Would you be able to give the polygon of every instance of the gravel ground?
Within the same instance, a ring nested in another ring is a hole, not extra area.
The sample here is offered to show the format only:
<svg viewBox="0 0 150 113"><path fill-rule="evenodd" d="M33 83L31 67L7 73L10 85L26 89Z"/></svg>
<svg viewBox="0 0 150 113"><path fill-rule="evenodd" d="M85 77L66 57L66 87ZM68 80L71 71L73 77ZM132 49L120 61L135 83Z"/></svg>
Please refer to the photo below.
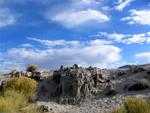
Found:
<svg viewBox="0 0 150 113"><path fill-rule="evenodd" d="M103 98L101 97L96 99L95 97L95 99L89 98L83 102L79 105L58 104L59 103L53 102L38 102L38 105L42 105L50 107L48 108L53 110L50 111L54 111L49 113L109 113L113 110L117 108L121 108L119 107L123 106L123 101L124 97L128 96L143 97L147 98L147 97L149 98L150 97L150 93L147 92L150 92L149 90L144 90L146 91L136 92L129 92L125 94L118 94L112 97L103 97Z"/></svg>
<svg viewBox="0 0 150 113"><path fill-rule="evenodd" d="M122 107L122 102L123 96L119 95L117 95L113 97L108 97L97 99L90 99L86 100L79 105L68 105L58 104L54 102L38 102L39 105L42 105L49 106L49 108L54 109L52 110L56 112L54 113L109 113L112 109L119 108L121 105Z"/></svg>

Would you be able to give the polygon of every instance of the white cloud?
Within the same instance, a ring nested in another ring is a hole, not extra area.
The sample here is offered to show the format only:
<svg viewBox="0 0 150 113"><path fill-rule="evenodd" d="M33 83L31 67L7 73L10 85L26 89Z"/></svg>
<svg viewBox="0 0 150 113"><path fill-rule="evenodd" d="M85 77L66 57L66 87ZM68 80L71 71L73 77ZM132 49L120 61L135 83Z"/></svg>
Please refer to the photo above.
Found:
<svg viewBox="0 0 150 113"><path fill-rule="evenodd" d="M11 13L10 10L5 8L6 9L0 9L0 27L3 27L15 24L16 20L16 16Z"/></svg>
<svg viewBox="0 0 150 113"><path fill-rule="evenodd" d="M30 64L36 64L38 65L43 69L57 68L62 64L68 66L72 65L75 63L76 63L83 66L88 66L92 65L93 66L104 67L102 68L107 67L111 64L120 61L121 57L120 55L121 49L115 46L111 45L108 41L100 40L96 39L98 40L82 41L77 41L80 42L78 46L74 47L62 47L58 48L54 47L43 49L42 50L37 48L12 48L7 51L8 52L2 53L4 54L3 58L6 59L11 59L11 62L15 62L22 65L21 67L24 67ZM72 43L72 42L73 41L69 42ZM70 41L65 41L68 42Z"/></svg>
<svg viewBox="0 0 150 113"><path fill-rule="evenodd" d="M20 46L25 47L35 47L31 44L25 43L27 44L23 44Z"/></svg>
<svg viewBox="0 0 150 113"><path fill-rule="evenodd" d="M4 74L8 73L12 70L14 69L21 70L24 68L22 66L23 64L10 61L5 61L0 64L1 70L0 71L1 75L3 72Z"/></svg>
<svg viewBox="0 0 150 113"><path fill-rule="evenodd" d="M129 44L137 43L138 44L144 44L146 41L146 37L145 36L141 36L141 34L136 34L138 35L134 35L130 38L124 40L124 43Z"/></svg>
<svg viewBox="0 0 150 113"><path fill-rule="evenodd" d="M93 45L101 45L108 44L112 44L112 42L110 41L103 40L98 39L90 41L90 44Z"/></svg>
<svg viewBox="0 0 150 113"><path fill-rule="evenodd" d="M147 43L150 44L150 36L147 40Z"/></svg>
<svg viewBox="0 0 150 113"><path fill-rule="evenodd" d="M100 1L94 0L75 0L74 3L74 4L87 5L99 4L101 1L101 0Z"/></svg>
<svg viewBox="0 0 150 113"><path fill-rule="evenodd" d="M150 32L147 32L147 35L150 36Z"/></svg>
<svg viewBox="0 0 150 113"><path fill-rule="evenodd" d="M134 1L135 0L119 0L116 6L115 5L115 9L121 11L126 7L130 5L130 3Z"/></svg>
<svg viewBox="0 0 150 113"><path fill-rule="evenodd" d="M122 34L114 33L110 34L106 32L99 32L98 35L101 36L108 37L106 38L112 39L117 42L121 42L125 37L126 36Z"/></svg>
<svg viewBox="0 0 150 113"><path fill-rule="evenodd" d="M61 12L53 16L52 16L48 14L48 19L58 22L63 25L70 28L75 27L79 25L82 25L92 21L93 22L102 23L106 22L110 20L108 16L107 16L101 12L96 10L90 9L86 9L88 10L75 11L71 12L65 11L66 12Z"/></svg>
<svg viewBox="0 0 150 113"><path fill-rule="evenodd" d="M146 63L150 62L150 52L144 52L142 53L137 53L135 56L137 59L138 60L144 63Z"/></svg>
<svg viewBox="0 0 150 113"><path fill-rule="evenodd" d="M91 36L94 37L104 37L108 39L111 39L111 41L119 43L130 44L141 44L150 43L150 33L149 32L137 34L126 34L114 33L100 32L98 34Z"/></svg>
<svg viewBox="0 0 150 113"><path fill-rule="evenodd" d="M71 46L75 47L79 45L81 43L78 41L73 41L59 40L42 40L37 38L29 37L28 38L28 39L34 41L39 42L44 45L48 47L59 46Z"/></svg>
<svg viewBox="0 0 150 113"><path fill-rule="evenodd" d="M150 10L130 10L130 16L120 19L123 21L127 21L129 25L130 24L137 24L146 25L150 25L150 18L149 20L150 16Z"/></svg>

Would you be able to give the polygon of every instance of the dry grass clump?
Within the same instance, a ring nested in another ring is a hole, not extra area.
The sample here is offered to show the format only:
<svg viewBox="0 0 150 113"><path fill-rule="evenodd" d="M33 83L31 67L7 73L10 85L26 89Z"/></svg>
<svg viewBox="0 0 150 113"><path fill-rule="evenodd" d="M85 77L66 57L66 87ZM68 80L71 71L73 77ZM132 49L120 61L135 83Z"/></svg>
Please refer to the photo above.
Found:
<svg viewBox="0 0 150 113"><path fill-rule="evenodd" d="M6 86L6 90L14 90L20 93L22 93L27 96L29 96L35 93L37 84L35 80L25 77L21 77L17 78L13 78L9 79Z"/></svg>
<svg viewBox="0 0 150 113"><path fill-rule="evenodd" d="M11 113L20 112L18 110L22 107L26 106L27 104L26 98L23 94L19 93L15 92L17 91L12 90L8 90L8 92L7 90L3 96L0 96L0 113Z"/></svg>
<svg viewBox="0 0 150 113"><path fill-rule="evenodd" d="M37 86L36 81L33 80L28 78L22 77L18 78L11 78L7 83L6 88L3 95L0 96L0 113L40 113L40 111L36 105L31 103L30 104L28 100L29 96L35 95L36 86L36 84Z"/></svg>
<svg viewBox="0 0 150 113"><path fill-rule="evenodd" d="M38 106L34 104L28 104L27 106L23 107L19 110L20 112L18 113L45 113L43 112L42 111L39 106Z"/></svg>
<svg viewBox="0 0 150 113"><path fill-rule="evenodd" d="M120 108L118 109L117 109L111 112L112 113L127 113L125 109L124 108Z"/></svg>
<svg viewBox="0 0 150 113"><path fill-rule="evenodd" d="M135 98L131 97L133 98L129 97L125 99L124 103L124 107L113 111L112 113L150 113L150 103L144 99L142 98L137 98L133 97Z"/></svg>

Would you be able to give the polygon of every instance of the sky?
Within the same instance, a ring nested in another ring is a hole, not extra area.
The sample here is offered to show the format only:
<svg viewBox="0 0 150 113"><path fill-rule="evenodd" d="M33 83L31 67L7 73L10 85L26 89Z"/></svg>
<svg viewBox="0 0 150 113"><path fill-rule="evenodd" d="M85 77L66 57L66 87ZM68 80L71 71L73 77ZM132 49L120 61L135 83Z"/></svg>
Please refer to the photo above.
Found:
<svg viewBox="0 0 150 113"><path fill-rule="evenodd" d="M60 68L60 65L68 66L72 66L74 64L78 64L81 66L91 66L103 68L114 68L122 65L131 64L145 64L150 63L150 0L0 0L0 73L4 73L9 72L13 69L21 70L25 70L28 65L35 64L42 70L55 69Z"/></svg>

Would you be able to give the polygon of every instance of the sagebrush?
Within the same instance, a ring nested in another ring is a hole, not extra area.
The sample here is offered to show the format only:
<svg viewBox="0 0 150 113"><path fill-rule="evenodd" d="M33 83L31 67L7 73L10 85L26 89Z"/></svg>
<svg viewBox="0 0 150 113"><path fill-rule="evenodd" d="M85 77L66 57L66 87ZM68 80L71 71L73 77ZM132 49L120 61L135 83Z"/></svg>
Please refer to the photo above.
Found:
<svg viewBox="0 0 150 113"><path fill-rule="evenodd" d="M127 97L129 98L125 98L124 103L124 107L119 109L114 110L112 113L150 113L150 102L145 99L144 99L140 97L139 98L133 97Z"/></svg>
<svg viewBox="0 0 150 113"><path fill-rule="evenodd" d="M33 80L29 78L21 77L19 78L10 78L7 82L6 88L3 94L3 95L0 96L0 113L41 113L39 107L36 105L32 103L29 103L28 98L33 95L35 95L36 88L37 84L36 81Z"/></svg>
<svg viewBox="0 0 150 113"><path fill-rule="evenodd" d="M6 90L15 90L17 92L25 94L23 95L29 96L35 93L37 85L36 81L32 79L25 77L18 77L20 78L17 77L9 79L6 86Z"/></svg>

